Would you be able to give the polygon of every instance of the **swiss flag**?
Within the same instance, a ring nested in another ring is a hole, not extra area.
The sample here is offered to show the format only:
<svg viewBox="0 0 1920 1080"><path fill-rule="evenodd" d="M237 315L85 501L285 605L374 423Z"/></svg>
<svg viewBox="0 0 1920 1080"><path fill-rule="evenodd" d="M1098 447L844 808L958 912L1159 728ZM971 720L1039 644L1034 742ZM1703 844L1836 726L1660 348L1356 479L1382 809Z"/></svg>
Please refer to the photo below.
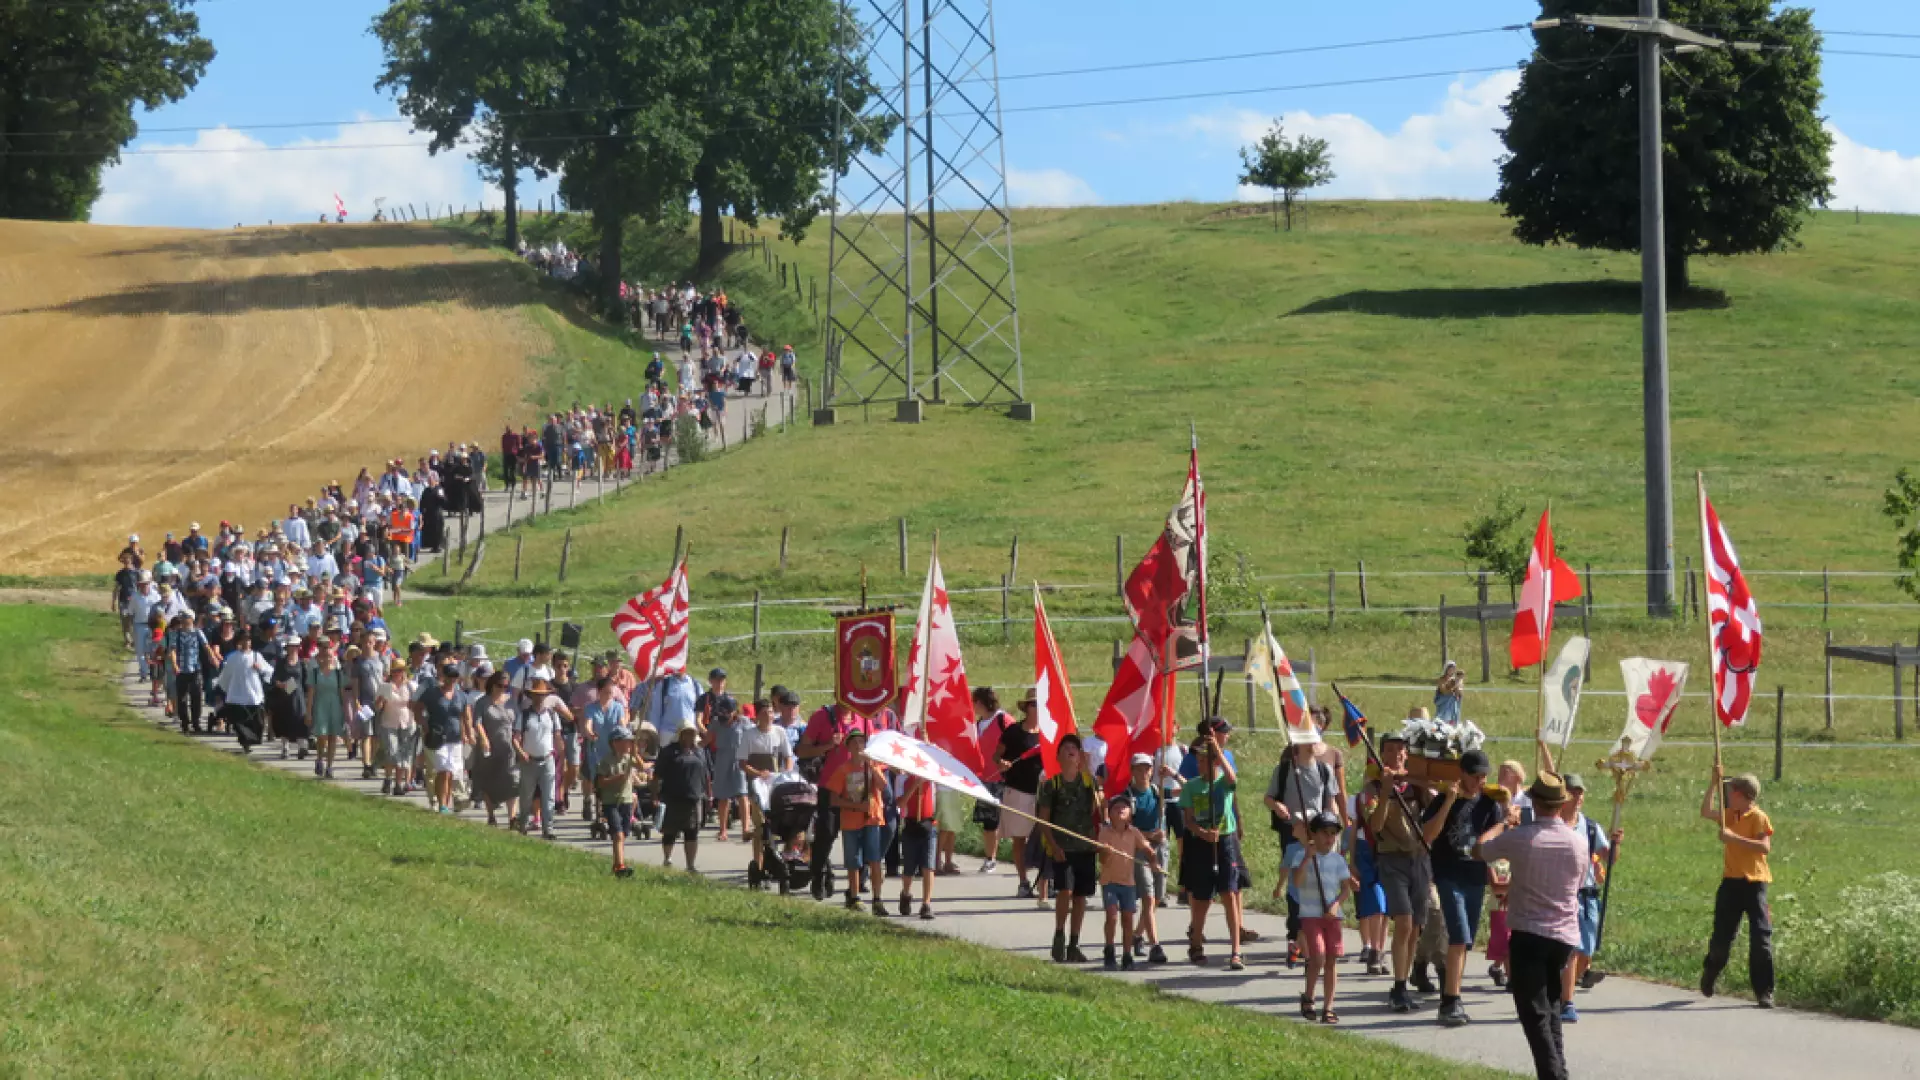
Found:
<svg viewBox="0 0 1920 1080"><path fill-rule="evenodd" d="M950 601L936 550L931 560L909 655L909 672L903 722L909 732L946 751L977 776L985 770L974 721L971 698Z"/></svg>
<svg viewBox="0 0 1920 1080"><path fill-rule="evenodd" d="M1541 663L1552 628L1553 604L1578 599L1583 589L1574 571L1555 553L1549 510L1542 513L1532 546L1525 579L1514 617L1510 647L1511 666L1518 669Z"/></svg>
<svg viewBox="0 0 1920 1080"><path fill-rule="evenodd" d="M1037 582L1034 588L1034 692L1041 754L1045 775L1052 777L1060 771L1057 756L1060 739L1067 734L1077 732L1070 682L1047 618Z"/></svg>
<svg viewBox="0 0 1920 1080"><path fill-rule="evenodd" d="M1094 733L1107 745L1106 796L1118 794L1129 785L1131 774L1130 758L1136 753L1152 753L1161 747L1161 710L1171 705L1165 700L1170 674L1159 671L1147 642L1137 634L1121 663L1094 723Z"/></svg>

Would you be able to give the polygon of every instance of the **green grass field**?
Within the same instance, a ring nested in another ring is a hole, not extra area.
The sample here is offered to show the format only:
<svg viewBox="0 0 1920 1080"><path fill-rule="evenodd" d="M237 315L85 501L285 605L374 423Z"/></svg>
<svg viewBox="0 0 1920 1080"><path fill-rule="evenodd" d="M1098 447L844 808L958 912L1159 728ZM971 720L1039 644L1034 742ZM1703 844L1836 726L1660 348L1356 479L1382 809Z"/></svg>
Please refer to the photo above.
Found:
<svg viewBox="0 0 1920 1080"><path fill-rule="evenodd" d="M545 610L585 625L588 647L610 647L604 614L665 574L677 526L693 546L696 664L726 663L744 685L755 668L819 701L832 681L826 638L828 601L764 606L759 651L744 639L753 629L752 599L850 598L865 566L872 593L911 611L935 530L957 608L974 683L1013 685L1032 677L1027 582L1044 581L1086 725L1103 695L1112 642L1128 633L1112 588L1116 534L1130 566L1150 542L1179 486L1189 419L1199 428L1212 517L1217 613L1216 639L1237 652L1265 598L1288 650L1347 685L1383 726L1427 698L1442 655L1436 619L1391 610L1470 601L1473 589L1459 533L1504 494L1536 511L1551 496L1564 554L1577 565L1629 572L1641 562L1642 494L1637 265L1632 256L1519 246L1493 207L1462 203L1336 203L1319 206L1311 230L1287 235L1202 205L1028 211L1016 215L1028 389L1039 420L1019 425L988 411L931 408L926 425L865 422L855 408L833 429L796 428L580 511L526 526L522 581L498 549L464 596L409 604L395 625L447 635L456 619L496 644L539 631ZM1910 918L1866 953L1832 942L1846 892L1888 872L1920 876L1920 855L1901 841L1920 805L1902 784L1910 755L1894 745L1888 669L1840 665L1832 728L1820 704L1824 633L1845 644L1910 640L1918 617L1886 576L1833 578L1835 608L1823 620L1821 567L1889 571L1895 544L1878 505L1920 416L1920 380L1908 360L1920 342L1920 219L1816 214L1793 252L1696 263L1696 293L1675 303L1672 324L1677 561L1699 551L1689 473L1702 468L1754 581L1769 628L1762 696L1749 727L1730 736L1729 767L1770 772L1774 686L1788 690L1783 726L1789 747L1785 783L1767 797L1782 830L1777 861L1783 1001L1916 1022L1920 989L1877 987L1863 972L1920 959L1920 927ZM1693 817L1708 755L1705 703L1684 706L1669 745L1632 805L1606 965L1686 984L1702 952L1717 858L1708 825ZM1642 617L1639 578L1607 572L1594 577L1595 692L1618 691L1617 658L1640 654L1692 661L1703 688L1704 628ZM1532 682L1504 670L1504 626L1492 626L1492 682L1470 682L1468 713L1496 736L1523 738L1535 723ZM652 239L640 245L634 277L662 281L684 270L685 245ZM1622 699L1595 695L1583 707L1582 738L1607 739L1620 729ZM726 287L751 305L772 290L759 263L736 257ZM778 249L807 275L824 275L824 234ZM1452 621L1448 652L1478 676L1477 628ZM1004 633L998 585L1017 533L1021 560ZM898 573L896 518L913 532L909 572ZM568 583L553 581L562 534L574 539ZM1273 748L1254 734L1248 764L1263 777ZM1368 564L1370 611L1359 612L1358 561ZM1326 617L1328 569L1338 569L1334 625ZM781 529L793 531L787 570L776 565ZM1256 831L1255 858L1271 861L1270 838ZM1230 685L1225 712L1240 716L1242 691ZM1583 768L1602 752L1592 745L1573 752ZM1181 715L1198 715L1188 687Z"/></svg>
<svg viewBox="0 0 1920 1080"><path fill-rule="evenodd" d="M971 1077L1138 1075L1145 1061L1222 1074L1258 1059L1277 1077L1492 1075L1241 1010L1214 1008L848 915L643 868L632 881L612 880L600 858L446 820L249 766L152 727L118 703L117 628L102 614L57 608L0 607L0 815L0 926L0 1075L388 1076L455 1073L473 1077L542 1075Z"/></svg>

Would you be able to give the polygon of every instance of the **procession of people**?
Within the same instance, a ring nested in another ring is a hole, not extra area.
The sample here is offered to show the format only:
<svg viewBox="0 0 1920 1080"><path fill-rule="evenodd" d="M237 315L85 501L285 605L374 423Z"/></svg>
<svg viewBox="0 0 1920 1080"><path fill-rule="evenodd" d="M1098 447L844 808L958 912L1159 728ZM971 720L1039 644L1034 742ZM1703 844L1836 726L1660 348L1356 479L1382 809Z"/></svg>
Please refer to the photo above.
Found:
<svg viewBox="0 0 1920 1080"><path fill-rule="evenodd" d="M385 617L419 554L446 543L445 514L475 509L488 483L485 451L458 443L407 466L397 458L345 488L335 483L258 530L225 520L209 533L196 522L148 550L134 534L120 553L113 601L150 700L186 733L229 731L248 754L264 745L311 762L316 778L354 767L390 798L421 792L436 814L484 806L488 824L550 838L571 813L611 845L613 873L630 877L635 844L657 843L661 865L698 872L701 841L750 845L748 883L884 916L935 920L940 878L958 876L962 835L978 828L978 875L1004 874L1008 894L1052 912L1051 960L1093 964L1081 938L1092 905L1108 971L1171 963L1162 935L1184 935L1186 963L1248 969L1243 897L1264 878L1287 919L1273 962L1301 972L1301 1017L1337 1025L1341 965L1390 979L1383 1004L1398 1015L1433 1007L1434 1022L1451 1029L1471 1024L1463 994L1481 947L1490 984L1509 992L1541 1077L1565 1077L1563 1026L1579 1022L1574 994L1596 982L1603 884L1626 839L1585 816L1586 780L1557 767L1541 729L1534 778L1519 760L1494 765L1463 711L1463 681L1450 663L1435 684L1433 709L1414 708L1403 729L1374 732L1344 693L1342 727L1304 695L1268 625L1260 654L1287 741L1267 776L1246 776L1216 699L1191 729L1175 722L1172 692L1132 719L1114 712L1124 669L1091 731L1080 731L1038 682L1007 711L992 687L966 687L936 554L911 655L922 665L898 688L888 664L840 665L881 683L863 698L843 688L807 713L800 693L781 685L743 702L719 666L698 687L688 671L684 561L666 583L631 602L633 637L613 618L624 648L588 655L523 637L506 657L423 633L395 642ZM1749 925L1749 972L1758 1006L1771 1008L1773 976L1767 889L1772 830L1753 777L1724 778L1717 764L1700 812L1718 825L1726 863L1699 989L1712 997L1742 920ZM608 413L575 409L501 445L507 484L608 464L579 446L597 447ZM1279 855L1269 867L1249 855L1243 786L1258 784ZM928 705L923 639L962 693ZM931 773L890 757L901 739L953 762ZM1129 608L1144 612L1167 597L1167 582L1128 582ZM1631 749L1633 728L1615 759L1629 779L1658 740ZM1036 647L1043 670L1052 639L1036 590ZM1177 653L1178 614L1159 626L1162 656ZM659 649L676 619L681 629L672 662ZM1356 926L1361 947L1348 959L1347 923ZM1187 908L1184 926L1166 923L1173 907ZM1342 728L1355 762L1332 743ZM634 409L613 416L630 433Z"/></svg>

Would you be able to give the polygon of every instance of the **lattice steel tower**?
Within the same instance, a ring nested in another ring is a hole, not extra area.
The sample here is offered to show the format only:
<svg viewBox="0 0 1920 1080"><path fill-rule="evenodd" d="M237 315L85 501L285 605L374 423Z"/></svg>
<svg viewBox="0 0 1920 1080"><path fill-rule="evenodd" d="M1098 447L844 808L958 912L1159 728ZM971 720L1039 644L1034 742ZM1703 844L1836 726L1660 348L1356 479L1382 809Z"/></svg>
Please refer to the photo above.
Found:
<svg viewBox="0 0 1920 1080"><path fill-rule="evenodd" d="M922 402L1006 406L1016 419L1032 419L1024 389L991 0L846 0L843 16L856 22L842 37L844 61L864 61L874 86L860 116L889 122L892 137L877 151L847 160L834 179L829 244L825 403L828 407L894 401L901 420L919 420ZM843 127L856 119L847 109L838 120Z"/></svg>

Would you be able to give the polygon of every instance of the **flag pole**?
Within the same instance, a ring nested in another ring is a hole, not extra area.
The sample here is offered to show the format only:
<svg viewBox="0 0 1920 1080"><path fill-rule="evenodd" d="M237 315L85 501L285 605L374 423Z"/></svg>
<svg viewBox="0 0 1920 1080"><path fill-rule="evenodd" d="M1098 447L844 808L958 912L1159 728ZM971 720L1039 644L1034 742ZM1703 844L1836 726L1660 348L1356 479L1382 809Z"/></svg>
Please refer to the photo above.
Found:
<svg viewBox="0 0 1920 1080"><path fill-rule="evenodd" d="M1419 819L1405 800L1404 791L1392 788L1387 782L1386 768L1378 755L1376 746L1365 724L1360 727L1362 743L1366 750L1368 761L1376 767L1383 782L1383 789L1392 791L1395 802L1407 819L1411 832L1421 847L1423 856L1431 852L1421 829ZM1336 695L1342 702L1343 714L1345 707L1345 697L1335 682L1330 684Z"/></svg>
<svg viewBox="0 0 1920 1080"><path fill-rule="evenodd" d="M1709 648L1708 652L1709 694L1709 718L1713 737L1715 774L1722 772L1721 724L1718 714L1718 687L1714 685L1715 657L1716 644L1711 613L1711 603L1709 599L1706 623ZM1696 470L1696 478L1701 540L1703 548L1703 574L1710 579L1705 585L1706 592L1711 593L1710 578L1713 566L1711 538L1708 531L1703 471ZM1722 828L1726 826L1725 786L1723 778L1715 783L1715 802Z"/></svg>
<svg viewBox="0 0 1920 1080"><path fill-rule="evenodd" d="M1551 581L1553 569L1550 561L1541 567L1545 576L1544 623L1541 627L1541 649L1538 666L1538 708L1536 732L1536 775L1547 769L1551 761L1545 745L1544 728L1546 716L1546 677L1551 638L1551 628L1554 612L1554 591ZM1551 530L1551 500L1549 496L1546 504L1545 519L1549 533Z"/></svg>
<svg viewBox="0 0 1920 1080"><path fill-rule="evenodd" d="M1198 597L1198 640L1200 659L1197 674L1199 685L1203 721L1214 715L1218 708L1217 695L1210 697L1207 685L1208 669L1210 665L1210 641L1208 628L1204 489L1201 484L1197 461L1197 427L1190 418L1190 478L1194 486L1195 512L1194 554Z"/></svg>

